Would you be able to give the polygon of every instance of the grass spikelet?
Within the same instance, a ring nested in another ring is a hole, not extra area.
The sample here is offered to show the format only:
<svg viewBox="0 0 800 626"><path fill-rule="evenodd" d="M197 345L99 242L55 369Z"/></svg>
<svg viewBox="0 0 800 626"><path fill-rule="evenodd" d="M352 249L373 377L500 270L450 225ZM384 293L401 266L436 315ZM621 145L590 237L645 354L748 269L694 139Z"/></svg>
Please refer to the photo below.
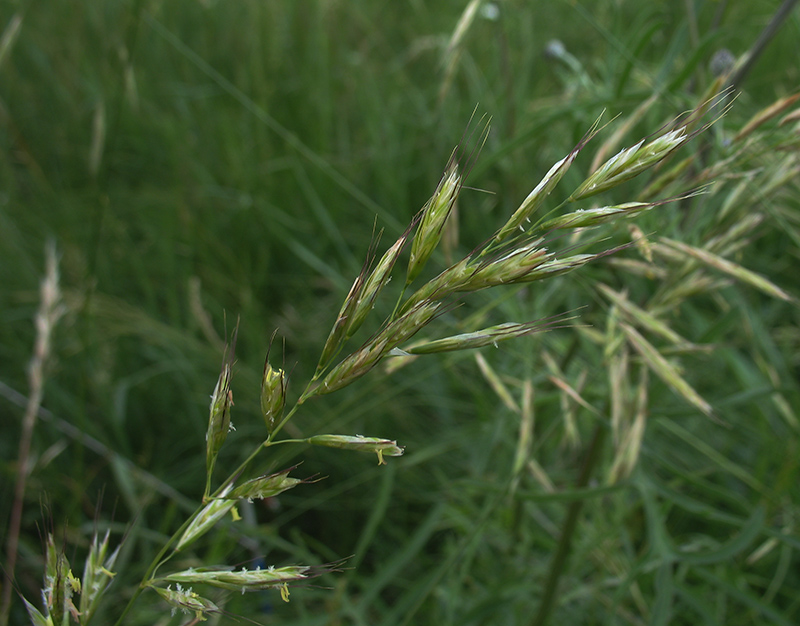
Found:
<svg viewBox="0 0 800 626"><path fill-rule="evenodd" d="M770 120L779 115L789 108L800 99L800 94L795 94L780 99L755 114L742 128L733 138L734 143L740 141L751 134L755 130ZM780 124L784 123L783 119Z"/></svg>
<svg viewBox="0 0 800 626"><path fill-rule="evenodd" d="M82 589L79 607L83 622L88 623L97 609L102 596L110 584L115 575L113 569L120 549L119 545L109 556L108 552L109 542L109 531L106 531L102 541L99 541L97 534L94 535L84 566L84 571L82 581Z"/></svg>
<svg viewBox="0 0 800 626"><path fill-rule="evenodd" d="M346 339L349 331L352 335L352 320L366 283L369 266L373 257L376 240L373 239L361 270L355 279L346 297L322 350L316 371L317 376L325 369L340 350L342 345Z"/></svg>
<svg viewBox="0 0 800 626"><path fill-rule="evenodd" d="M581 406L596 415L600 412L581 396L579 390L583 385L582 381L574 387L567 382L561 375L550 375L548 379L571 399L577 404ZM585 374L582 374L580 378L585 380ZM573 428L577 433L577 430L574 426Z"/></svg>
<svg viewBox="0 0 800 626"><path fill-rule="evenodd" d="M606 156L619 146L623 138L643 117L659 99L659 94L655 93L649 98L637 107L631 114L620 123L608 139L603 142L596 152L589 169L590 173L596 171L607 158Z"/></svg>
<svg viewBox="0 0 800 626"><path fill-rule="evenodd" d="M629 351L625 343L609 357L607 371L609 386L612 442L615 446L619 446L621 441L624 419L628 412L629 406Z"/></svg>
<svg viewBox="0 0 800 626"><path fill-rule="evenodd" d="M582 148L597 134L598 120L569 154L555 164L526 198L508 221L495 236L494 241L499 243L517 231L524 230L523 225L542 204L568 170Z"/></svg>
<svg viewBox="0 0 800 626"><path fill-rule="evenodd" d="M640 380L637 389L633 421L619 445L608 476L608 483L613 484L629 476L637 464L646 427L648 388L648 382L647 369L642 367Z"/></svg>
<svg viewBox="0 0 800 626"><path fill-rule="evenodd" d="M560 259L553 259L545 262L532 271L519 278L516 282L521 283L527 283L563 274L574 270L588 263L613 253L616 250L609 250L601 253L591 254L582 254L574 255Z"/></svg>
<svg viewBox="0 0 800 626"><path fill-rule="evenodd" d="M384 465L385 463L383 456L402 456L403 452L403 448L397 445L396 441L372 437L324 434L325 435L316 435L306 439L304 441L312 445L359 451L363 452L376 453L378 457L378 465Z"/></svg>
<svg viewBox="0 0 800 626"><path fill-rule="evenodd" d="M512 468L512 472L513 480L511 490L513 493L520 480L522 472L530 458L530 451L533 440L535 416L534 411L534 391L532 383L529 379L523 383L521 408L520 415L520 423L514 460Z"/></svg>
<svg viewBox="0 0 800 626"><path fill-rule="evenodd" d="M285 406L287 387L286 378L284 370L280 369L274 369L269 363L269 351L268 351L262 375L262 381L260 399L260 404L261 410L268 432L272 434L280 421Z"/></svg>
<svg viewBox="0 0 800 626"><path fill-rule="evenodd" d="M229 494L224 497L227 499L244 499L250 501L257 499L263 499L276 496L304 482L309 482L302 479L289 477L288 474L297 467L294 466L279 472L254 478L246 481L232 490Z"/></svg>
<svg viewBox="0 0 800 626"><path fill-rule="evenodd" d="M615 220L621 217L633 217L661 203L630 202L619 205L576 211L545 221L536 228L543 230L552 230L568 228L572 229L595 226Z"/></svg>
<svg viewBox="0 0 800 626"><path fill-rule="evenodd" d="M708 417L714 417L712 406L700 396L679 373L677 369L664 358L655 347L651 344L637 331L631 326L623 322L619 324L630 344L640 355L649 368L664 382L676 392Z"/></svg>
<svg viewBox="0 0 800 626"><path fill-rule="evenodd" d="M164 588L150 584L149 587L155 590L172 608L172 614L179 610L185 613L194 613L195 621L206 621L206 615L220 614L222 611L216 604L194 592L191 588L185 589L178 583L174 591L171 586Z"/></svg>
<svg viewBox="0 0 800 626"><path fill-rule="evenodd" d="M542 320L525 323L505 323L469 333L465 333L436 340L419 343L402 350L404 354L419 355L480 348L491 345L496 347L499 342L554 328L560 328L564 326L553 326L553 324L564 322L574 318L559 316L550 320Z"/></svg>
<svg viewBox="0 0 800 626"><path fill-rule="evenodd" d="M426 283L410 296L400 309L400 313L403 314L423 302L430 300L439 300L462 289L472 274L476 271L476 267L472 261L471 257L466 257L448 268Z"/></svg>
<svg viewBox="0 0 800 626"><path fill-rule="evenodd" d="M608 160L582 183L570 197L573 201L589 197L608 190L624 182L633 178L665 158L688 141L692 136L686 132L685 126L680 126L649 141L643 139L629 148L622 150Z"/></svg>
<svg viewBox="0 0 800 626"><path fill-rule="evenodd" d="M72 573L69 562L63 550L56 547L53 535L49 533L46 545L46 563L44 584L42 592L47 611L47 620L56 625L67 625L70 615L77 623L79 613L72 600L74 594L80 592L81 588L80 582Z"/></svg>
<svg viewBox="0 0 800 626"><path fill-rule="evenodd" d="M16 12L13 16L0 37L0 66L1 68L8 54L13 48L21 28L23 21L23 12Z"/></svg>
<svg viewBox="0 0 800 626"><path fill-rule="evenodd" d="M231 408L233 404L233 399L231 387L232 369L235 351L236 338L238 326L234 331L230 349L226 349L221 372L211 398L208 426L206 437L206 475L207 473L205 496L209 494L212 473L218 454L232 427L231 422Z"/></svg>
<svg viewBox="0 0 800 626"><path fill-rule="evenodd" d="M512 284L526 280L535 269L543 265L550 256L545 248L539 246L544 241L540 238L515 248L498 258L476 261L469 265L464 273L466 278L461 285L455 286L454 291L469 292L480 290L495 286Z"/></svg>
<svg viewBox="0 0 800 626"><path fill-rule="evenodd" d="M301 398L301 402L313 395L327 394L347 386L370 371L390 351L404 341L411 337L433 320L443 307L442 303L422 302L388 325L381 331L363 348L347 357L330 371L320 384L306 391Z"/></svg>
<svg viewBox="0 0 800 626"><path fill-rule="evenodd" d="M795 298L762 276L737 264L705 250L666 238L661 238L662 242L674 250L700 261L704 264L720 271L763 292L768 295L789 302L798 302Z"/></svg>
<svg viewBox="0 0 800 626"><path fill-rule="evenodd" d="M228 484L222 490L217 497L208 502L199 513L195 516L178 541L175 550L179 551L191 544L207 532L234 507L236 502L232 500L226 500L225 498L232 488L232 484Z"/></svg>
<svg viewBox="0 0 800 626"><path fill-rule="evenodd" d="M631 224L627 227L630 233L634 244L638 251L649 263L653 263L653 256L649 239L639 227L634 224Z"/></svg>
<svg viewBox="0 0 800 626"><path fill-rule="evenodd" d="M231 591L246 592L259 591L277 587L292 582L305 580L311 575L317 575L310 566L287 566L279 568L271 567L263 569L258 568L251 570L244 568L240 570L207 568L189 569L173 573L155 581L156 583L203 584Z"/></svg>
<svg viewBox="0 0 800 626"><path fill-rule="evenodd" d="M471 0L462 13L461 16L452 33L443 56L443 76L439 91L438 100L440 104L443 102L449 90L456 72L464 38L474 21L478 11L482 3L482 0Z"/></svg>
<svg viewBox="0 0 800 626"><path fill-rule="evenodd" d="M622 310L632 322L665 339L674 344L689 344L686 340L664 323L643 309L631 302L626 295L615 291L606 285L598 283L597 287L599 291Z"/></svg>
<svg viewBox="0 0 800 626"><path fill-rule="evenodd" d="M486 360L481 353L475 353L475 360L481 373L493 391L505 406L514 413L519 414L520 410L519 406L511 393L496 372Z"/></svg>
<svg viewBox="0 0 800 626"><path fill-rule="evenodd" d="M422 210L422 214L413 241L407 272L406 284L410 284L420 273L441 239L445 223L455 204L462 185L461 177L458 172L457 162L454 154L451 158L439 183L432 197Z"/></svg>
<svg viewBox="0 0 800 626"><path fill-rule="evenodd" d="M366 280L363 289L356 302L352 315L351 321L346 330L346 338L350 338L361 326L368 315L372 310L378 296L385 285L389 282L391 272L407 241L411 227L386 251Z"/></svg>

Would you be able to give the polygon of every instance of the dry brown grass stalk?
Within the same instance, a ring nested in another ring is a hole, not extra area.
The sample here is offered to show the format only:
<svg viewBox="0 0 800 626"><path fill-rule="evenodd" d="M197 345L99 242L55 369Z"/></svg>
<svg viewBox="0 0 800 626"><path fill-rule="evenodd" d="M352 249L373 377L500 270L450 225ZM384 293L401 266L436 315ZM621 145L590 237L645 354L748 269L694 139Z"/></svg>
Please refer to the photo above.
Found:
<svg viewBox="0 0 800 626"><path fill-rule="evenodd" d="M54 242L49 242L46 248L46 263L45 276L40 287L40 305L35 318L36 336L33 355L28 367L28 376L30 391L27 404L23 418L17 458L17 475L6 540L6 562L4 568L5 579L0 617L0 623L7 624L14 585L14 577L18 552L18 543L28 475L30 471L30 455L32 438L39 409L43 399L46 366L50 357L53 331L66 310L62 301L59 283L58 258Z"/></svg>

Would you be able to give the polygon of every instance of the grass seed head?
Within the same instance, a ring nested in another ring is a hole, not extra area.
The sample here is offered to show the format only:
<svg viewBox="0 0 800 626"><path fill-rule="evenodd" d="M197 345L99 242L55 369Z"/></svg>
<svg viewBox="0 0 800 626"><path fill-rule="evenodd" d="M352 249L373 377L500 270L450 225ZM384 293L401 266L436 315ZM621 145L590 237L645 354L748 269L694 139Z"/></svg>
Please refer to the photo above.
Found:
<svg viewBox="0 0 800 626"><path fill-rule="evenodd" d="M314 445L366 452L376 453L378 457L378 465L386 464L382 456L402 456L403 452L403 448L397 445L396 441L370 437L326 434L313 436L305 440L310 444Z"/></svg>
<svg viewBox="0 0 800 626"><path fill-rule="evenodd" d="M575 211L544 222L538 227L542 230L571 229L596 226L608 222L613 221L621 217L632 217L653 207L657 203L630 202L619 205L602 207L591 209Z"/></svg>
<svg viewBox="0 0 800 626"><path fill-rule="evenodd" d="M365 286L370 254L360 272L354 281L342 306L333 327L330 332L322 351L317 368L317 373L322 372L329 364L338 352L347 337L348 332L351 328L351 321L359 301L362 297L362 293Z"/></svg>
<svg viewBox="0 0 800 626"><path fill-rule="evenodd" d="M233 396L231 388L233 356L233 347L228 358L226 354L220 375L211 398L208 427L206 435L207 453L207 476L209 481L218 453L232 428L231 421L231 408L233 404ZM234 336L234 348L235 346L235 334Z"/></svg>
<svg viewBox="0 0 800 626"><path fill-rule="evenodd" d="M158 594L172 606L173 616L178 609L185 613L194 613L196 621L205 621L206 615L213 614L217 614L223 612L213 602L200 596L189 588L185 589L178 583L174 591L170 585L165 588L159 587L151 584L150 587L155 590Z"/></svg>
<svg viewBox="0 0 800 626"><path fill-rule="evenodd" d="M261 410L269 433L271 434L279 422L282 415L286 400L286 385L285 372L281 369L275 369L270 365L267 356L262 377L262 383L260 401Z"/></svg>
<svg viewBox="0 0 800 626"><path fill-rule="evenodd" d="M514 249L503 256L494 259L477 261L471 267L475 268L457 291L475 291L495 286L520 282L526 276L542 264L550 257L545 248L541 248L542 239L536 239Z"/></svg>
<svg viewBox="0 0 800 626"><path fill-rule="evenodd" d="M268 589L281 586L292 582L301 581L317 575L322 572L316 572L309 566L287 566L279 568L271 567L264 569L258 568L251 570L244 568L240 570L216 569L190 569L170 574L159 580L161 582L184 584L204 584L219 588L243 593Z"/></svg>
<svg viewBox="0 0 800 626"><path fill-rule="evenodd" d="M426 342L404 349L407 354L419 355L480 348L491 345L496 347L499 342L546 330L552 327L552 321L545 320L525 323L506 323L490 327L477 331L452 336L437 340Z"/></svg>
<svg viewBox="0 0 800 626"><path fill-rule="evenodd" d="M524 230L523 225L542 204L565 174L581 150L597 132L598 123L596 122L569 154L554 164L544 177L525 199L505 225L500 229L495 237L495 242L500 242L519 230Z"/></svg>
<svg viewBox="0 0 800 626"><path fill-rule="evenodd" d="M461 290L471 274L475 272L475 267L471 263L471 257L466 257L445 270L436 277L426 283L410 296L401 309L401 313L407 312L412 308L426 301L440 300L453 293Z"/></svg>
<svg viewBox="0 0 800 626"><path fill-rule="evenodd" d="M366 280L363 289L357 298L350 321L346 331L347 338L351 337L360 327L373 307L376 299L380 292L390 279L390 274L407 240L409 232L405 232L384 254Z"/></svg>
<svg viewBox="0 0 800 626"><path fill-rule="evenodd" d="M67 558L63 550L56 547L53 535L49 534L47 539L46 550L46 562L44 584L42 594L48 614L47 618L54 624L58 625L67 624L70 614L77 623L79 614L72 600L74 593L80 593L81 589L80 581L73 575Z"/></svg>
<svg viewBox="0 0 800 626"><path fill-rule="evenodd" d="M414 238L408 267L406 283L410 284L419 274L441 239L444 225L456 202L462 183L455 160L452 158L434 194L422 210L422 216Z"/></svg>
<svg viewBox="0 0 800 626"><path fill-rule="evenodd" d="M685 126L680 126L649 141L641 140L630 148L624 149L612 157L586 179L571 196L570 200L576 200L592 196L610 189L624 182L633 178L665 158L689 140L693 135L687 132Z"/></svg>
<svg viewBox="0 0 800 626"><path fill-rule="evenodd" d="M323 395L345 387L367 373L380 362L383 357L394 348L415 334L432 320L444 305L434 302L421 302L385 327L364 347L347 357L330 371L319 385L302 397L302 402L311 395Z"/></svg>
<svg viewBox="0 0 800 626"><path fill-rule="evenodd" d="M297 466L269 475L263 476L248 480L235 488L227 497L233 499L245 499L249 501L273 497L296 486L304 481L302 479L292 478L287 475Z"/></svg>
<svg viewBox="0 0 800 626"><path fill-rule="evenodd" d="M109 538L108 530L101 542L95 533L90 550L85 562L80 603L80 613L84 621L87 623L96 610L100 600L115 575L113 568L119 552L119 546L108 556Z"/></svg>
<svg viewBox="0 0 800 626"><path fill-rule="evenodd" d="M232 509L237 501L224 499L231 490L232 485L228 484L217 497L209 502L192 521L186 529L179 540L175 549L180 550L192 543L204 534L209 530Z"/></svg>

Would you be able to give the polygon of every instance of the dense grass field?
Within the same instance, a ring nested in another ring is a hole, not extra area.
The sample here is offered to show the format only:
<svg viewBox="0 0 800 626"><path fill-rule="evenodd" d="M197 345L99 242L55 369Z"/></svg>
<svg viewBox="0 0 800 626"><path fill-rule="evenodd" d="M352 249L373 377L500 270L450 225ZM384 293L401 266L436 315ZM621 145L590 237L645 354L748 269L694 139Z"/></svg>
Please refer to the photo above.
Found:
<svg viewBox="0 0 800 626"><path fill-rule="evenodd" d="M157 575L200 567L315 566L318 577L247 593L191 584L224 612L208 611L209 623L401 625L791 625L800 623L800 273L800 122L794 97L800 84L800 14L794 9L730 92L723 92L777 11L781 2L498 1L385 2L142 0L73 3L0 0L0 504L4 571L2 619L9 624L31 623L22 596L46 616L41 590L72 573L81 579L94 533L109 534L108 555L121 544L109 589L79 623L188 624L195 620L140 584L162 548L207 496L209 402L236 327L231 416L235 428L214 455L211 493L270 435L261 410L264 360L285 371L287 412L307 388L341 306L370 253L377 261L404 233L439 185L455 147L463 185L438 245L413 288L404 290L411 238L368 318L339 356L371 344L402 309L395 303L460 259L489 247L492 266L505 262L493 237L554 165L569 155L575 160L524 226L557 261L572 259L579 268L537 281L453 291L432 322L400 347L512 322L550 320L554 329L479 348L414 357L388 356L350 386L305 400L238 480L292 469L304 482L276 496L238 505L239 522L228 515L160 568ZM653 146L675 127L693 135L655 165L596 194L575 191L606 159L646 138ZM396 441L405 453L379 466L373 453L296 443L317 434L362 435ZM621 205L611 218L589 224L572 212ZM58 266L43 293L49 249ZM46 564L48 534L56 541Z"/></svg>

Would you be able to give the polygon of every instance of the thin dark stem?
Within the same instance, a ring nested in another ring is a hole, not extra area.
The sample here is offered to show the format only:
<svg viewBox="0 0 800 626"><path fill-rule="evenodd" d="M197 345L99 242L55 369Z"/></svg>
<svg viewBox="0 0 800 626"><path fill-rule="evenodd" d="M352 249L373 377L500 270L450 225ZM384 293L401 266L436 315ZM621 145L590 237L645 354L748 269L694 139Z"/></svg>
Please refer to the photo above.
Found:
<svg viewBox="0 0 800 626"><path fill-rule="evenodd" d="M732 76L728 84L737 90L746 76L750 71L763 51L776 34L785 21L789 14L797 4L798 0L785 0L775 13L770 21L764 29L757 40L748 53L747 60Z"/></svg>
<svg viewBox="0 0 800 626"><path fill-rule="evenodd" d="M583 500L578 499L570 504L557 546L552 558L547 579L542 593L542 597L538 612L532 621L530 626L545 626L555 602L558 585L569 554L578 518L583 505ZM579 489L587 486L600 454L605 436L606 429L604 424L598 422L586 454L576 486Z"/></svg>

